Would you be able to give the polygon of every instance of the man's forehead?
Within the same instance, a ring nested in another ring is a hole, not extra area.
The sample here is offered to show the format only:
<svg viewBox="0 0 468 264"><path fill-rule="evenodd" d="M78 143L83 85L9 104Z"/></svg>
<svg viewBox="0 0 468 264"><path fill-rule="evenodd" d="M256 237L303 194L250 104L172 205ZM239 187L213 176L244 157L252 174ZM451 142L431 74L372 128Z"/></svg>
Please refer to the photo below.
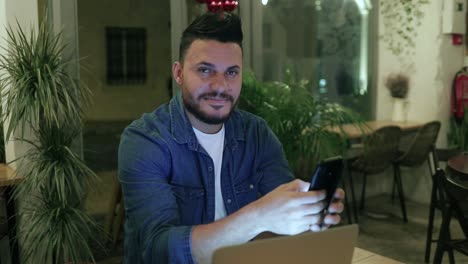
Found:
<svg viewBox="0 0 468 264"><path fill-rule="evenodd" d="M240 46L236 43L230 42L221 42L214 40L194 40L188 49L184 60L189 60L193 63L199 63L204 62L213 63L209 60L215 60L232 61L233 63L240 64L242 63L242 50Z"/></svg>

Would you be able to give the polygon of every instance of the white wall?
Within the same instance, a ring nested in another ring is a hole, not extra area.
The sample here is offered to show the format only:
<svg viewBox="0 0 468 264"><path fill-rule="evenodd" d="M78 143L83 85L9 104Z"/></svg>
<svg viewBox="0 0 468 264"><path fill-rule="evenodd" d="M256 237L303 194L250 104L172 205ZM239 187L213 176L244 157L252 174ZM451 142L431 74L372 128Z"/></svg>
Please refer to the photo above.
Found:
<svg viewBox="0 0 468 264"><path fill-rule="evenodd" d="M441 34L442 16L442 6L443 0L433 0L428 4L423 6L424 17L416 39L415 55L409 58L413 63L412 68L403 67L396 57L386 48L384 43L379 42L377 71L378 85L376 95L376 119L381 120L391 119L392 107L391 97L384 85L384 79L389 73L401 71L410 72L410 82L408 120L423 122L438 120L442 122L442 126L437 143L437 147L445 147L447 143L447 134L449 123L449 109L452 77L463 66L464 58L464 45L458 46L452 45L451 35ZM403 170L403 180L406 196L410 199L422 202L428 203L431 184L426 163L420 169ZM376 189L382 191L391 191L391 171L389 171L386 180ZM379 31L383 31L383 25L380 20Z"/></svg>
<svg viewBox="0 0 468 264"><path fill-rule="evenodd" d="M8 49L8 44L6 41L7 35L6 30L9 25L14 29L19 23L27 36L32 28L37 29L39 24L38 15L38 5L37 0L0 0L0 54L4 55L8 52L4 49ZM23 155L28 149L30 145L16 141L6 141L5 151L6 153L6 161L10 162ZM30 132L28 128L24 132L27 138L29 136ZM16 162L10 165L16 169ZM8 124L4 124L4 130L6 131ZM20 131L16 131L16 133L21 133Z"/></svg>
<svg viewBox="0 0 468 264"><path fill-rule="evenodd" d="M415 55L409 59L414 63L409 71L411 80L410 82L408 120L424 122L434 120L440 120L442 123L442 128L438 140L438 146L445 146L447 142L446 137L449 118L449 110L451 82L454 74L463 66L464 56L464 46L455 46L451 44L451 35L441 34L441 28L442 0L433 0L428 4L423 6L424 17L421 26L418 30L418 35L415 40L416 44ZM376 116L378 120L390 119L392 109L391 98L383 83L386 76L391 72L408 71L408 67L402 67L397 58L390 53L385 47L384 43L379 42L378 63L378 79ZM383 31L383 26L381 22L379 25L379 31Z"/></svg>

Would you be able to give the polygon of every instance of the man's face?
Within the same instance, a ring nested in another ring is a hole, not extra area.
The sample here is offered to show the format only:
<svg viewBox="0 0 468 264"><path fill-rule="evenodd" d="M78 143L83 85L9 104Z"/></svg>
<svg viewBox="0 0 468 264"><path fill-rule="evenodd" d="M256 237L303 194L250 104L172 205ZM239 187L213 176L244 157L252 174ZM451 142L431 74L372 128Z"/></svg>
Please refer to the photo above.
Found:
<svg viewBox="0 0 468 264"><path fill-rule="evenodd" d="M237 102L240 94L242 83L242 51L239 45L234 43L224 43L212 40L195 40L191 45L186 52L185 58L182 64L178 62L173 65L173 73L176 81L182 88L182 95L184 106L188 112L189 118L192 116L203 123L212 125L223 123L230 115Z"/></svg>

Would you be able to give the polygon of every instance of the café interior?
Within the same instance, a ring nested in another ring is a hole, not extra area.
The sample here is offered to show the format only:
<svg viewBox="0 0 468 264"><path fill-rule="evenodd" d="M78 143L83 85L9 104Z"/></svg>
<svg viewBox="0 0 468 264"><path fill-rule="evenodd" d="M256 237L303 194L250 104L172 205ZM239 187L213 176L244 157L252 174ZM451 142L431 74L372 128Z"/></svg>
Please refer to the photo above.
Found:
<svg viewBox="0 0 468 264"><path fill-rule="evenodd" d="M88 188L82 210L101 227L93 239L104 246L91 246L94 259L97 263L122 263L123 243L124 202L117 176L117 154L121 132L129 123L168 101L180 90L171 77L171 64L178 59L179 39L184 28L197 16L207 11L212 2L235 5L233 12L241 17L244 34L243 49L243 96L254 102L268 101L276 109L286 106L286 113L261 111L259 105L245 107L265 119L283 144L291 168L297 177L309 180L317 163L338 153L345 161L340 185L346 192L345 208L340 225L358 224L359 233L352 263L468 263L468 216L467 212L468 182L468 118L464 118L464 108L468 99L468 74L464 67L468 65L468 45L466 39L466 0L401 1L383 0L251 0L225 1L171 0L148 1L34 0L0 0L0 80L4 81L6 57L15 46L8 40L9 32L18 32L21 27L27 35L39 32L42 22L54 33L61 32L60 39L66 45L60 56L71 58L67 71L90 90L90 103L83 108L82 126L73 147L84 162L96 175L96 181ZM25 253L32 244L17 236L31 222L22 218L21 211L26 210L14 190L29 180L21 174L29 166L27 160L20 160L32 146L14 138L33 136L34 125L28 124L21 135L17 131L3 142L5 152L0 178L0 263L24 263ZM297 121L296 111L310 117L304 124ZM285 121L300 126L290 130L281 130ZM294 132L304 139L294 143L289 136ZM315 107L304 108L297 100L306 100ZM9 120L2 118L4 132L8 135ZM262 97L254 93L253 86L265 92ZM33 257L32 263L49 263ZM2 84L2 97L6 86Z"/></svg>

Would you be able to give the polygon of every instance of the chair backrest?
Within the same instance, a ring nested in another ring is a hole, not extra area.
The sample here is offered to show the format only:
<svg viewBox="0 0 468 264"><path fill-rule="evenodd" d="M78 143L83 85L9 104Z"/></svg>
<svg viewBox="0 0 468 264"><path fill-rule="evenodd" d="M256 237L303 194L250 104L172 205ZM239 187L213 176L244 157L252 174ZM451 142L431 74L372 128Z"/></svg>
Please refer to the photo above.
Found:
<svg viewBox="0 0 468 264"><path fill-rule="evenodd" d="M450 207L449 207L452 213L455 213L459 221L461 227L466 237L468 238L468 181L465 181L464 183L457 181L450 177L445 176L444 179L444 189L446 198L448 203Z"/></svg>
<svg viewBox="0 0 468 264"><path fill-rule="evenodd" d="M383 171L391 165L395 159L398 152L398 147L401 135L401 129L396 126L386 126L375 131L363 140L364 147L363 154L356 159L351 165L351 168L368 173L377 173Z"/></svg>
<svg viewBox="0 0 468 264"><path fill-rule="evenodd" d="M427 160L428 156L430 152L434 147L441 125L439 121L433 121L427 123L419 129L416 135L413 139L408 149L402 156L398 158L398 163L403 166L407 166L411 167L420 165Z"/></svg>

